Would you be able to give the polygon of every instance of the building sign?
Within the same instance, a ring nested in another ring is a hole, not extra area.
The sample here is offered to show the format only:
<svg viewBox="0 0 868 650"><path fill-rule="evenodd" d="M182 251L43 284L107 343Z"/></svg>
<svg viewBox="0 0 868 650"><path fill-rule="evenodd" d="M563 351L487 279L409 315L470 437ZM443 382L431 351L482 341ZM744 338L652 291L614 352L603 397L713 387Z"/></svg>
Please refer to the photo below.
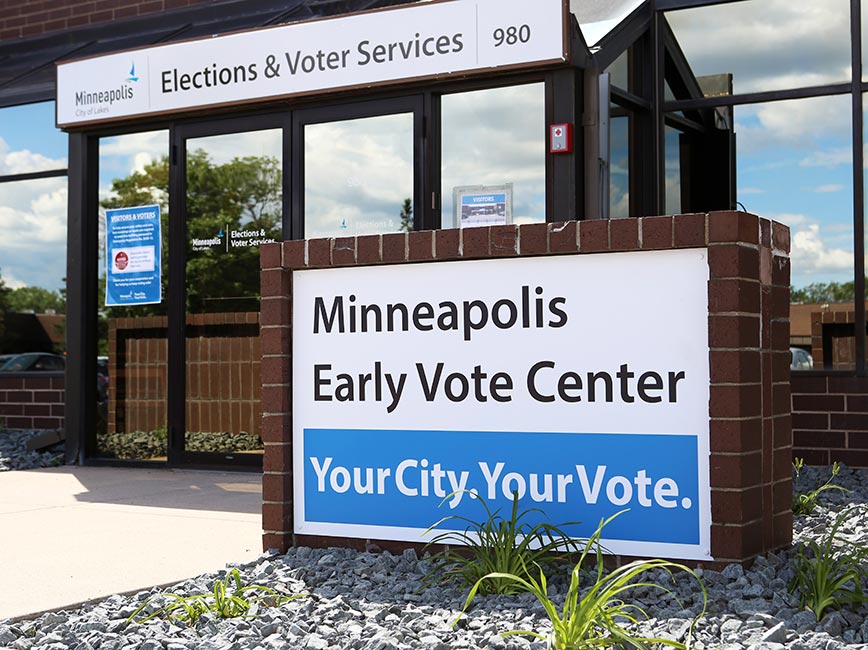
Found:
<svg viewBox="0 0 868 650"><path fill-rule="evenodd" d="M105 306L121 306L155 304L161 303L161 227L159 205L106 210L106 283Z"/></svg>
<svg viewBox="0 0 868 650"><path fill-rule="evenodd" d="M704 559L710 558L709 395L707 284L709 274L705 249L544 258L448 262L379 267L295 271L293 277L293 468L295 533L421 542L425 529L444 516L457 515L479 521L485 515L473 492L493 510L509 511L513 491L519 494L522 508L540 508L552 523L581 522L567 529L578 538L588 538L603 517L628 509L606 529L605 547L616 554Z"/></svg>
<svg viewBox="0 0 868 650"><path fill-rule="evenodd" d="M456 211L455 221L461 228L472 227L506 225L512 223L512 199L513 185L509 184L494 186L462 186L453 188L453 205Z"/></svg>
<svg viewBox="0 0 868 650"><path fill-rule="evenodd" d="M420 78L431 78L507 66L524 66L565 60L567 9L564 0L448 0L233 34L220 37L172 44L58 64L57 75L57 124L63 126L251 101Z"/></svg>

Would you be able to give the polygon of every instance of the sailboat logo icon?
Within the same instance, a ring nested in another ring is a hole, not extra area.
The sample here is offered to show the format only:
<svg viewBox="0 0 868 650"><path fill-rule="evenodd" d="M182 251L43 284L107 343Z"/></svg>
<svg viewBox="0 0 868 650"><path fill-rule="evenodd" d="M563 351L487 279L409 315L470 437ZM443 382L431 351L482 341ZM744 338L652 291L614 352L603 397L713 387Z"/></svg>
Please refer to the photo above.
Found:
<svg viewBox="0 0 868 650"><path fill-rule="evenodd" d="M135 68L135 64L133 61L131 68L128 79L127 78L128 81L137 82L139 78L136 74Z"/></svg>

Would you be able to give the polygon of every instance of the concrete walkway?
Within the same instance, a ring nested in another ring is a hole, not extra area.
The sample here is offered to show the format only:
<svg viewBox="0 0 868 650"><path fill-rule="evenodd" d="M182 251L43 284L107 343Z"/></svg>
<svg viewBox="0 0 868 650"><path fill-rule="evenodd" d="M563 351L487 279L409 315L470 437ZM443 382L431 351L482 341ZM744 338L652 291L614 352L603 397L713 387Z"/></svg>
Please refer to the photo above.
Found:
<svg viewBox="0 0 868 650"><path fill-rule="evenodd" d="M261 478L259 474L69 466L50 469L0 472L0 619L24 616L114 594L177 581L223 568L227 562L243 563L255 559L261 553Z"/></svg>

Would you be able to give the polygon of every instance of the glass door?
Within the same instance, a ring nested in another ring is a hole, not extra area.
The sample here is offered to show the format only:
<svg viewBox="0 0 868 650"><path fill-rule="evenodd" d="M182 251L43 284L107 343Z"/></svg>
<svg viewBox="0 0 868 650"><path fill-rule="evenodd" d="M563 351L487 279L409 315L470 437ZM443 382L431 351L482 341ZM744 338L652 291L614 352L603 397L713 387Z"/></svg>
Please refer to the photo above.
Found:
<svg viewBox="0 0 868 650"><path fill-rule="evenodd" d="M177 403L171 413L170 462L204 465L261 466L262 443L260 428L262 420L259 329L260 278L259 247L266 243L282 241L284 205L284 129L281 120L258 118L249 120L202 124L176 130L176 173L179 182L177 194L182 206L180 223L175 227L184 229L185 255L174 271L183 286L183 321L174 328L178 337L173 361L184 370L174 372L176 387L169 394L184 396L183 404Z"/></svg>
<svg viewBox="0 0 868 650"><path fill-rule="evenodd" d="M296 112L293 122L295 149L298 161L294 168L294 187L299 188L293 197L293 236L309 239L320 237L341 237L409 231L422 225L416 213L421 195L423 138L422 97L406 97L382 102L369 102Z"/></svg>

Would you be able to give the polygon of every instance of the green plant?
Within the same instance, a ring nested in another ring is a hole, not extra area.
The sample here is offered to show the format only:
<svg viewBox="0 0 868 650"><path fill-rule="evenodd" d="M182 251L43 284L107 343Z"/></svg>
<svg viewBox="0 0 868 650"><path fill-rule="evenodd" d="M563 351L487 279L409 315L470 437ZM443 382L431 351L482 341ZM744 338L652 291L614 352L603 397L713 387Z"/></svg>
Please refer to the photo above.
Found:
<svg viewBox="0 0 868 650"><path fill-rule="evenodd" d="M838 530L851 513L863 506L853 506L840 514L828 534L818 542L814 540L799 545L793 565L795 574L787 586L790 592L798 592L801 607L814 612L818 621L822 619L827 609L839 609L846 605L858 605L868 601L868 596L863 591L863 584L868 576L865 562L868 557L868 548L854 544L839 535ZM806 554L806 546L811 552Z"/></svg>
<svg viewBox="0 0 868 650"><path fill-rule="evenodd" d="M468 525L463 532L445 531L434 537L428 544L457 544L463 546L461 550L447 548L431 558L436 564L426 577L425 584L456 579L469 588L482 577L495 572L527 576L527 566L548 567L564 560L558 552L579 552L579 547L561 528L579 522L569 522L558 526L545 522L532 525L526 520L533 512L542 512L536 507L518 512L518 494L514 492L511 512L508 518L501 516L501 508L492 512L483 499L474 492L466 492L470 497L479 501L487 515L482 524L457 515L446 516L431 526L425 535L447 522L460 521ZM522 589L519 584L509 580L492 579L482 587L482 593L516 593ZM454 493L446 496L444 501L453 497Z"/></svg>
<svg viewBox="0 0 868 650"><path fill-rule="evenodd" d="M143 623L159 616L193 625L205 614L210 614L220 618L246 617L255 604L267 607L275 607L304 596L306 594L284 595L271 588L259 585L243 586L238 569L231 569L223 580L215 580L210 592L188 596L171 593L161 594L171 600L151 614L137 620L138 616L153 602L154 598L146 600L127 620L128 622Z"/></svg>
<svg viewBox="0 0 868 650"><path fill-rule="evenodd" d="M640 579L646 572L661 569L672 575L674 569L685 571L697 579L702 589L703 597L703 608L690 627L704 615L707 598L705 587L697 574L684 565L659 559L631 562L605 575L600 540L602 529L624 510L602 521L586 544L577 563L572 570L570 583L561 611L548 596L546 575L540 568L539 579L506 573L494 573L481 577L469 592L462 611L466 610L484 583L489 580L500 580L514 582L533 594L542 605L553 627L548 637L530 630L511 630L503 635L528 635L548 642L553 650L587 650L600 647L643 648L651 642L681 649L687 648L685 644L669 639L634 636L623 624L637 624L639 615L647 619L647 613L640 607L624 601L627 590L648 587L671 593L666 587ZM585 562L592 554L596 559L596 571L590 573L584 569ZM592 582L582 590L582 575L588 576Z"/></svg>
<svg viewBox="0 0 868 650"><path fill-rule="evenodd" d="M794 492L792 503L792 510L795 515L810 514L814 511L820 494L828 490L838 490L845 493L851 491L832 483L833 479L840 473L840 467L837 462L833 463L831 475L825 483L814 489L810 490L803 490L800 484L801 472L804 466L804 460L796 457L792 463L795 475L795 481Z"/></svg>

